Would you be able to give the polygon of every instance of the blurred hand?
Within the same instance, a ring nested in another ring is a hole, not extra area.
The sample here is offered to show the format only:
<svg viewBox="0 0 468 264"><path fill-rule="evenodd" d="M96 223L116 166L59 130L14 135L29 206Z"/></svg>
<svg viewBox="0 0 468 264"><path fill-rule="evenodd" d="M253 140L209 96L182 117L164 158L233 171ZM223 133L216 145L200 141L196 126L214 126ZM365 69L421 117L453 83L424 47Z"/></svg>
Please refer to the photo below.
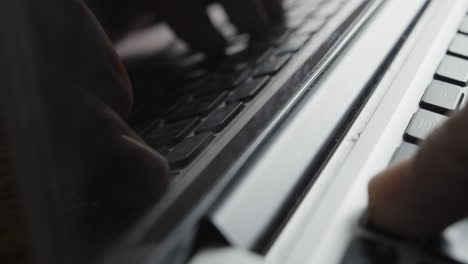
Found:
<svg viewBox="0 0 468 264"><path fill-rule="evenodd" d="M41 119L41 113L30 117L31 120L43 120L47 133L39 139L48 144L47 152L49 157L45 166L54 166L54 170L63 177L44 173L39 175L48 183L59 186L51 196L61 197L51 205L60 210L60 202L68 203L69 209L66 214L74 214L73 221L86 223L90 229L95 227L100 232L83 232L83 236L97 236L88 239L88 243L104 244L98 239L106 239L126 228L161 196L167 186L168 178L168 166L165 159L145 144L143 140L126 124L125 119L130 113L132 105L132 88L126 72L106 35L90 11L81 0L64 1L60 0L50 0L47 5L34 1L29 1L24 10L28 17L28 42L17 44L29 48L33 55L28 62L37 80L34 87L42 100L36 104L41 105L46 118ZM0 250L1 253L15 254L22 251L20 246L25 244L25 238L18 235L5 244L2 239L12 233L18 233L23 230L18 219L20 208L14 208L15 189L12 171L3 169L11 166L11 157L3 158L0 153L0 175L0 195L9 195L5 197L0 196L0 212L9 212L7 219L0 220L0 246L9 245L9 250ZM15 116L15 110L23 107L21 104L27 102L26 97L16 101L1 97L2 105L20 104L15 107L5 108L5 116ZM18 132L9 134L15 136L25 134ZM2 223L8 223L8 227L3 228Z"/></svg>
<svg viewBox="0 0 468 264"><path fill-rule="evenodd" d="M207 1L184 0L74 0L68 1L54 0L46 5L36 1L28 2L27 12L30 30L29 43L34 56L31 60L32 67L37 70L38 84L49 122L50 138L57 148L55 154L64 156L57 159L75 162L72 167L82 169L83 183L88 186L86 195L69 193L69 196L91 201L96 206L90 214L82 217L103 217L98 234L105 235L104 227L110 222L138 213L139 207L151 206L166 188L168 180L168 166L163 157L149 147L144 142L124 121L131 111L133 98L131 85L127 73L114 50L111 41L122 37L145 19L162 19L184 40L193 48L211 54L219 54L227 42L209 21L205 8ZM0 145L0 210L9 216L0 220L0 255L12 263L24 257L26 239L15 191L12 158L4 144ZM282 14L280 0L220 0L231 19L242 32L260 34ZM93 10L101 24L94 17L89 8ZM3 142L7 139L0 130ZM98 239L92 243L101 243ZM92 220L93 227L97 221ZM115 231L112 226L109 231Z"/></svg>
<svg viewBox="0 0 468 264"><path fill-rule="evenodd" d="M19 264L28 263L29 246L27 240L27 233L25 229L23 216L16 192L16 182L14 176L11 159L12 155L8 147L2 125L0 123L0 215L3 215L0 219L0 258L3 263L8 263Z"/></svg>
<svg viewBox="0 0 468 264"><path fill-rule="evenodd" d="M215 1L209 0L97 0L85 0L101 22L105 30L113 41L117 40L123 36L133 28L149 20L164 20L180 38L190 45L193 49L210 54L220 54L226 44L226 41L213 25L208 16L206 10L206 5ZM238 29L241 32L258 35L263 33L274 23L282 19L282 0L217 0L223 6L231 21Z"/></svg>
<svg viewBox="0 0 468 264"><path fill-rule="evenodd" d="M468 107L455 114L442 126L435 131L423 144L419 153L414 158L387 170L376 177L369 183L369 212L372 222L383 229L410 238L429 238L437 235L450 225L458 221L468 217Z"/></svg>

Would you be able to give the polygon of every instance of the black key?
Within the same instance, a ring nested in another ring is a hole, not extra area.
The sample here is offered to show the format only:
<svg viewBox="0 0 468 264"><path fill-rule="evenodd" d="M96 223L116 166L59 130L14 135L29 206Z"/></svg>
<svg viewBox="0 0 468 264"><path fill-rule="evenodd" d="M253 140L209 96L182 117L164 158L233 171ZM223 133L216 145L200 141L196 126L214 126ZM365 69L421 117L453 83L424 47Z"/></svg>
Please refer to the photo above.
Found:
<svg viewBox="0 0 468 264"><path fill-rule="evenodd" d="M228 76L226 76L226 83L228 83L231 85L227 85L233 88L239 85L249 78L252 72L251 68L246 70L241 72L235 73L233 73Z"/></svg>
<svg viewBox="0 0 468 264"><path fill-rule="evenodd" d="M214 112L196 129L196 133L201 133L210 131L211 132L218 132L225 128L243 108L243 103L237 103L218 109Z"/></svg>
<svg viewBox="0 0 468 264"><path fill-rule="evenodd" d="M199 97L209 96L214 95L220 94L224 91L231 89L232 87L229 80L226 80L226 75L220 74L214 74L204 79L203 78L203 82L190 92Z"/></svg>
<svg viewBox="0 0 468 264"><path fill-rule="evenodd" d="M465 17L463 22L459 30L459 32L464 34L468 35L468 17Z"/></svg>
<svg viewBox="0 0 468 264"><path fill-rule="evenodd" d="M451 84L444 82L435 80L431 84L426 91L422 99L421 103L421 107L428 110L441 114L448 114L459 109L463 98L463 94L462 87Z"/></svg>
<svg viewBox="0 0 468 264"><path fill-rule="evenodd" d="M185 120L180 122L169 124L165 126L156 127L151 131L150 131L146 137L146 142L151 146L157 149L163 149L160 147L167 146L171 146L181 141L193 131L200 123L200 118L195 118L193 119Z"/></svg>
<svg viewBox="0 0 468 264"><path fill-rule="evenodd" d="M147 144L158 151L163 151L166 145L167 146L172 146L178 143L181 140L177 141L176 139L169 136L165 136L167 137L156 137L149 139L146 140ZM164 157L164 154L160 152L162 156L163 155Z"/></svg>
<svg viewBox="0 0 468 264"><path fill-rule="evenodd" d="M197 90L192 90L193 94L198 97L204 97L217 95L232 89L240 84L246 80L252 74L252 70L247 67L244 71L230 72L232 73L216 74L212 75L209 79L208 77L203 84L199 86Z"/></svg>
<svg viewBox="0 0 468 264"><path fill-rule="evenodd" d="M422 109L420 109L413 117L406 131L404 136L406 141L416 144L426 139L429 134L437 127L441 125L447 118L446 116L435 113Z"/></svg>
<svg viewBox="0 0 468 264"><path fill-rule="evenodd" d="M261 64L258 67L254 72L254 77L259 77L269 75L271 76L274 75L281 70L282 67L287 63L291 56L287 55L283 55L285 56L276 57L272 59L265 61Z"/></svg>
<svg viewBox="0 0 468 264"><path fill-rule="evenodd" d="M174 104L167 109L162 117L166 116L170 114L183 105L193 97L187 90L186 92L185 90L184 95L180 96Z"/></svg>
<svg viewBox="0 0 468 264"><path fill-rule="evenodd" d="M293 35L295 36L289 38L288 41L287 41L276 50L276 54L279 55L283 55L289 53L294 53L300 50L305 43L309 38L309 36L301 36Z"/></svg>
<svg viewBox="0 0 468 264"><path fill-rule="evenodd" d="M259 93L261 89L263 89L269 80L269 77L264 77L260 79L256 79L245 83L237 88L232 95L228 97L228 102L244 101L252 99L253 97Z"/></svg>
<svg viewBox="0 0 468 264"><path fill-rule="evenodd" d="M364 238L359 238L352 241L343 258L341 264L397 264L399 261L399 256L397 251L392 247L379 242Z"/></svg>
<svg viewBox="0 0 468 264"><path fill-rule="evenodd" d="M186 166L213 140L214 136L210 133L203 133L186 139L182 142L175 146L173 150L167 155L167 159L170 165L171 169L180 169Z"/></svg>
<svg viewBox="0 0 468 264"><path fill-rule="evenodd" d="M167 121L171 122L185 119L198 116L204 116L208 114L223 102L223 100L226 96L226 92L221 93L223 94L213 96L198 98L193 98L185 103L186 104L181 104L179 108L175 109L170 115L166 117Z"/></svg>
<svg viewBox="0 0 468 264"><path fill-rule="evenodd" d="M448 55L443 59L438 69L436 74L436 78L443 81L449 82L453 84L465 87L468 83L468 60L463 59Z"/></svg>
<svg viewBox="0 0 468 264"><path fill-rule="evenodd" d="M463 34L456 34L456 35L449 48L449 53L458 56L468 59L468 36Z"/></svg>
<svg viewBox="0 0 468 264"><path fill-rule="evenodd" d="M412 143L403 142L396 151L393 156L390 164L395 164L403 161L408 159L412 157L417 153L419 149L419 145L410 144Z"/></svg>

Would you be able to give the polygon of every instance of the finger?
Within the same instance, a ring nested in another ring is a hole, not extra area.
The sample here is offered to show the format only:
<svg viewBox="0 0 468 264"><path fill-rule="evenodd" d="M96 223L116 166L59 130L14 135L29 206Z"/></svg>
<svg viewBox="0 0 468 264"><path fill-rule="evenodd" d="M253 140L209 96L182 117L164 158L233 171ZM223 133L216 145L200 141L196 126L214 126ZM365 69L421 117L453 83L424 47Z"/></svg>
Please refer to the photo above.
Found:
<svg viewBox="0 0 468 264"><path fill-rule="evenodd" d="M450 225L468 216L468 121L468 108L456 114L447 122L433 133L424 143L415 158L384 172L371 181L369 188L369 211L371 219L379 226L389 231L411 237L426 237L436 235Z"/></svg>
<svg viewBox="0 0 468 264"><path fill-rule="evenodd" d="M3 124L0 123L0 210L2 213L2 217L0 221L0 255L4 263L29 263L28 258L29 251L28 238L22 215L23 211L20 205L19 197L16 192L17 188L15 178L16 180L13 165L13 155L9 146L4 129L2 127ZM0 114L0 122L2 120Z"/></svg>
<svg viewBox="0 0 468 264"><path fill-rule="evenodd" d="M269 19L272 23L276 23L282 21L284 17L283 2L282 0L261 0L262 3L264 8L265 9Z"/></svg>
<svg viewBox="0 0 468 264"><path fill-rule="evenodd" d="M425 228L427 225L416 224L414 217L418 215L413 215L415 208L411 208L405 200L412 197L406 197L409 177L411 179L413 161L406 161L388 169L372 179L369 184L369 198L368 213L372 223L382 229L391 233L400 234L410 237L414 237L433 231L427 230L420 230L412 227Z"/></svg>
<svg viewBox="0 0 468 264"><path fill-rule="evenodd" d="M156 5L156 9L161 18L165 20L178 37L185 41L191 48L197 51L201 51L210 56L217 56L223 53L227 43L225 39L212 23L207 13L206 7L195 1L175 1L172 3L167 3Z"/></svg>
<svg viewBox="0 0 468 264"><path fill-rule="evenodd" d="M255 35L259 35L265 34L268 29L270 24L269 17L261 2L258 0L241 0L237 1L229 0L221 0L220 2L225 9L232 23L238 27L239 31Z"/></svg>
<svg viewBox="0 0 468 264"><path fill-rule="evenodd" d="M93 168L86 178L94 188L89 192L94 201L102 201L107 204L117 204L124 209L143 209L151 203L156 202L158 197L162 194L167 184L168 165L164 158L145 144L141 138L133 132L121 118L111 109L97 100L89 98L89 118L83 132L90 140L82 140L82 145L87 148L81 150L94 156L94 162L101 165L97 168ZM106 187L106 192L102 192L102 187ZM90 166L86 161L85 166ZM92 138L99 138L98 141Z"/></svg>

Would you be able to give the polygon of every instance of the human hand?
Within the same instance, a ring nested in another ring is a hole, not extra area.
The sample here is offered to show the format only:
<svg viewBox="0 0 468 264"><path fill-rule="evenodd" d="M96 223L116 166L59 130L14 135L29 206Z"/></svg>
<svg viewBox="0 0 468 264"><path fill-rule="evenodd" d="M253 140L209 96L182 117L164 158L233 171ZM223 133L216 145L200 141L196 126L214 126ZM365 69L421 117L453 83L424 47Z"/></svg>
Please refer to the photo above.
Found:
<svg viewBox="0 0 468 264"><path fill-rule="evenodd" d="M12 155L11 150L8 146L7 138L5 132L1 123L0 125L0 211L2 216L0 220L0 259L5 263L28 263L28 254L29 248L25 225L23 216L16 191L16 180L14 176L15 175L12 164Z"/></svg>
<svg viewBox="0 0 468 264"><path fill-rule="evenodd" d="M216 1L210 0L136 0L132 1L126 0L85 0L101 22L112 40L118 40L133 28L147 21L162 20L166 22L179 37L195 50L204 52L210 55L221 54L227 42L210 21L206 11L206 5ZM222 4L232 23L242 32L256 35L265 33L269 26L282 19L282 0L220 0L216 2Z"/></svg>
<svg viewBox="0 0 468 264"><path fill-rule="evenodd" d="M373 223L382 229L409 238L430 238L436 236L451 224L468 217L468 107L455 114L448 121L439 128L422 144L421 149L415 157L383 172L372 180L369 185L369 214Z"/></svg>
<svg viewBox="0 0 468 264"><path fill-rule="evenodd" d="M29 112L28 120L36 120L30 124L36 128L13 131L9 135L24 136L31 132L36 141L46 144L47 149L30 147L35 156L38 152L45 153L42 164L61 176L48 173L37 173L47 182L59 187L53 189L53 195L69 205L77 215L76 219L82 218L92 218L87 210L103 217L115 218L112 222L143 211L143 207L150 207L161 195L167 186L168 176L167 162L156 152L146 145L143 141L124 121L131 111L132 103L132 88L125 70L106 35L102 30L97 21L81 0L64 1L58 0L50 0L47 5L33 1L26 4L24 10L27 15L27 23L21 33L28 36L28 41L13 44L22 47L21 52L28 50L34 55L20 62L13 60L8 65L15 65L5 70L12 72L11 77L26 75L17 64L27 64L27 68L34 72L34 83L17 87L28 91L28 95L16 100L6 97L17 91L2 92L1 105L7 111L4 115L13 118L17 116L16 109L33 107L26 103L34 99L35 110Z"/></svg>

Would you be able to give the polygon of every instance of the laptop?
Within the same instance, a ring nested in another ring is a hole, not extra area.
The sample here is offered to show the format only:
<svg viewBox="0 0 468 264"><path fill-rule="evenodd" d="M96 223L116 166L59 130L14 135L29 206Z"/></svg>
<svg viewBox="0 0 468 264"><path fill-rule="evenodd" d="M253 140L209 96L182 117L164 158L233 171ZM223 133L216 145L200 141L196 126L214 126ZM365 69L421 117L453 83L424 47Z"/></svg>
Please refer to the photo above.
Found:
<svg viewBox="0 0 468 264"><path fill-rule="evenodd" d="M1 95L9 133L13 135L18 169L18 192L24 205L31 234L34 260L40 263L297 263L468 263L462 238L467 226L462 223L448 230L438 245L422 245L400 240L375 230L365 219L367 182L376 173L390 164L411 156L433 127L421 128L420 123L438 124L464 104L465 87L468 83L468 51L464 48L468 37L468 1L418 0L285 0L286 19L283 24L272 29L267 38L255 39L233 35L229 55L221 60L212 61L190 52L169 38L162 46L164 54L153 53L155 44L151 34L162 28L146 29L123 41L118 48L128 68L135 90L135 105L127 122L151 147L166 158L170 166L168 186L159 196L151 193L151 178L128 181L108 175L102 180L89 179L83 172L74 144L62 145L53 137L60 129L68 113L52 113L46 109L53 101L47 101L37 80L50 80L52 73L38 71L30 61L36 58L28 40L34 38L24 14L40 7L26 1L3 2L0 9L5 11L2 32L1 49L6 85ZM217 6L211 6L212 16L218 27L229 34L230 26ZM51 82L51 91L64 93L59 83ZM118 193L132 206L109 198ZM450 89L451 96L441 98L439 89ZM68 102L72 114L73 102Z"/></svg>

